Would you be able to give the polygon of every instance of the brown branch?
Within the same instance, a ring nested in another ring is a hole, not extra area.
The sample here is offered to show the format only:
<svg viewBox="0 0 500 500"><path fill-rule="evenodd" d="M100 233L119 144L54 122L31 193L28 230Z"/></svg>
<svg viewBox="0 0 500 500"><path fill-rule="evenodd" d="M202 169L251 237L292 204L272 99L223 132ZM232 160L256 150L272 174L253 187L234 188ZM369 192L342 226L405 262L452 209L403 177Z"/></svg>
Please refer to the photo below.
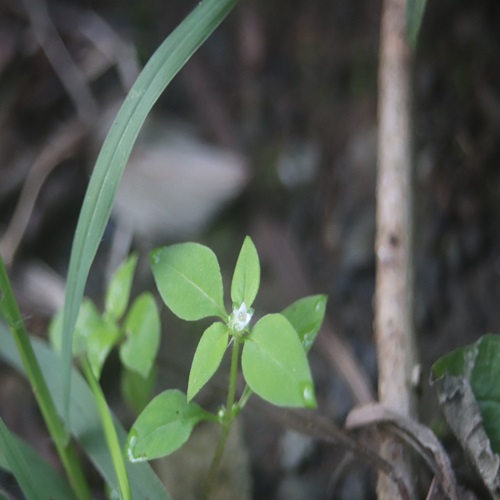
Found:
<svg viewBox="0 0 500 500"><path fill-rule="evenodd" d="M417 363L413 324L412 298L413 278L411 247L412 249L411 160L410 78L411 58L406 39L406 0L384 0L382 16L379 79L379 114L376 247L377 267L375 310L375 325L379 370L379 399L386 406L410 417L415 413L415 399L411 374ZM408 454L404 447L389 437L381 443L381 455L400 465L408 484L412 484L414 475ZM378 496L382 499L398 497L394 487L384 476L380 476L378 486Z"/></svg>

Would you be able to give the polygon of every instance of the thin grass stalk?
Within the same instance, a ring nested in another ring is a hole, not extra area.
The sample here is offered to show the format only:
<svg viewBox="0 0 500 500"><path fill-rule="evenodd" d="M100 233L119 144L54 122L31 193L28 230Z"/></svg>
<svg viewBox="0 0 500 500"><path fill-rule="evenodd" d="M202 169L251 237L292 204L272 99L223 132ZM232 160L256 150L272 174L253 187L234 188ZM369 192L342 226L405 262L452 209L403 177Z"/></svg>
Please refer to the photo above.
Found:
<svg viewBox="0 0 500 500"><path fill-rule="evenodd" d="M0 312L11 331L28 378L39 407L71 485L77 497L82 500L91 498L90 490L73 445L63 423L58 414L35 355L17 303L15 299L5 267L3 260L0 256Z"/></svg>

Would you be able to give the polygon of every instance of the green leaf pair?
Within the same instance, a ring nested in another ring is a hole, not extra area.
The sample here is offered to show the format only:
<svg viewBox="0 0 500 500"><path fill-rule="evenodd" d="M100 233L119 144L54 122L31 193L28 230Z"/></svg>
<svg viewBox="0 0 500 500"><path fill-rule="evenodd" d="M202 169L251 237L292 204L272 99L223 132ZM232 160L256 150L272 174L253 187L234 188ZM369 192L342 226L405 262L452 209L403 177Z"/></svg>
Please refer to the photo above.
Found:
<svg viewBox="0 0 500 500"><path fill-rule="evenodd" d="M152 390L151 375L153 365L159 347L160 333L160 319L156 303L152 294L146 292L141 294L135 299L126 315L127 308L129 303L133 278L137 263L137 255L131 255L115 272L106 290L104 311L101 315L94 303L88 297L82 302L77 320L73 341L73 355L78 356L86 355L96 379L99 379L104 364L111 350L118 345L120 358L125 369L122 384L126 399L136 410L140 410L145 404L137 405L136 400L141 398L147 387L147 395ZM55 349L60 351L62 332L62 310L53 319L49 329L50 340Z"/></svg>

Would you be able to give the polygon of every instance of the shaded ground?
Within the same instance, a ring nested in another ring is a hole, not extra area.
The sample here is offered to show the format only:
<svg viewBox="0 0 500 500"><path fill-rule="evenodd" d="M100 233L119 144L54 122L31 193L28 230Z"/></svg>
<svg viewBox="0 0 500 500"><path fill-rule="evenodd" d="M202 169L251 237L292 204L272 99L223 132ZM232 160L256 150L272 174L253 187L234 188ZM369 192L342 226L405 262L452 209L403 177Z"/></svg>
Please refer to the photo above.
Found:
<svg viewBox="0 0 500 500"><path fill-rule="evenodd" d="M201 230L188 235L212 246L220 257L227 280L244 234L251 232L259 249L258 223L270 224L296 251L313 291L329 294L329 319L359 358L375 384L375 350L372 339L373 259L376 113L376 79L380 2L351 1L242 2L160 99L157 109L162 118L192 124L198 135L222 147L236 149L247 161L248 182L244 191ZM435 401L426 384L430 364L442 354L500 326L500 140L500 7L495 0L429 2L415 63L415 190L417 294L415 306L424 377L422 416L427 424L438 419ZM76 110L47 59L32 39L24 8L5 0L0 5L0 229L5 230L32 162L49 141L58 142ZM253 473L254 498L373 498L373 481L362 467L338 468L345 454L326 445L298 440L250 409L243 431ZM100 139L98 127L82 128L82 135L57 162L43 186L14 261L14 277L36 258L65 275L70 243L92 161ZM188 10L183 2L152 2L130 2L126 9L112 1L92 5L125 40L132 40L143 62ZM323 411L340 423L354 401L322 353L311 353ZM2 381L1 414L44 450L49 452L32 402L13 406L9 376ZM304 293L285 284L271 257L263 265L263 285L258 304L265 313L286 306L290 296ZM88 40L74 30L64 31L64 14L48 3L73 59L95 63ZM91 85L101 112L112 98L125 95L114 70L108 67ZM168 330L173 321L167 317L164 354L165 376L160 385L173 383L167 366L174 346L184 351L188 360L193 347ZM49 313L27 295L22 304L32 329L42 336ZM196 185L215 191L222 181L215 170ZM90 279L88 292L98 300L103 289L100 271ZM152 245L189 237L184 235L151 235ZM97 266L104 268L112 236L105 240ZM74 2L84 13L92 7L90 2ZM161 142L161 134L153 134L152 143ZM27 415L25 425L16 415ZM197 191L185 194L195 200ZM135 242L144 251L144 240Z"/></svg>

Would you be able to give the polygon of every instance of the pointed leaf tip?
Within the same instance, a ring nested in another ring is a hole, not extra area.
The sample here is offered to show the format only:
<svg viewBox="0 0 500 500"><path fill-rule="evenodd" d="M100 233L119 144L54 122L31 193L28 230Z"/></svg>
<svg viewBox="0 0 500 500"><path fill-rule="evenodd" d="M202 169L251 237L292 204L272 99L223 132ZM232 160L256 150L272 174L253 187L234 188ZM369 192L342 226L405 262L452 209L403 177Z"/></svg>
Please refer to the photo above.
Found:
<svg viewBox="0 0 500 500"><path fill-rule="evenodd" d="M295 329L306 352L310 350L314 342L323 322L326 309L327 295L315 295L303 298L296 301L281 312L288 320Z"/></svg>
<svg viewBox="0 0 500 500"><path fill-rule="evenodd" d="M236 265L232 280L231 297L234 305L238 307L244 302L249 309L252 305L258 292L260 284L260 263L257 251L253 242L248 235L244 241Z"/></svg>

